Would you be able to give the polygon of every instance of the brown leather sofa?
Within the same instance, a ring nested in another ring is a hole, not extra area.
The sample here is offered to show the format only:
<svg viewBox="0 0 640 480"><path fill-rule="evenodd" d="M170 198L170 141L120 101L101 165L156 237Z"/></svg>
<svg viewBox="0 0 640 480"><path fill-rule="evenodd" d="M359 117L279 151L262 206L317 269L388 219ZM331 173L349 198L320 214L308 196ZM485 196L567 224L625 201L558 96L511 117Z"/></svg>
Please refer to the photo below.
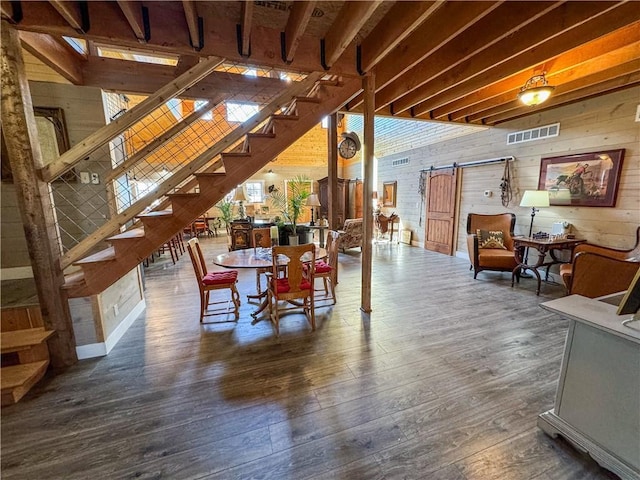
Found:
<svg viewBox="0 0 640 480"><path fill-rule="evenodd" d="M580 244L575 248L572 263L560 265L560 274L568 293L573 294L578 294L592 298L613 293L627 289L638 268L637 266L640 261L640 226L636 231L636 243L631 249L617 249L588 243Z"/></svg>
<svg viewBox="0 0 640 480"><path fill-rule="evenodd" d="M467 241L468 251L471 263L471 267L474 271L474 280L480 271L486 270L511 272L516 268L517 264L514 254L513 235L516 218L514 214L510 213L488 215L469 213L467 221ZM502 231L505 249L497 248L479 248L478 238L476 233L478 229L494 231Z"/></svg>

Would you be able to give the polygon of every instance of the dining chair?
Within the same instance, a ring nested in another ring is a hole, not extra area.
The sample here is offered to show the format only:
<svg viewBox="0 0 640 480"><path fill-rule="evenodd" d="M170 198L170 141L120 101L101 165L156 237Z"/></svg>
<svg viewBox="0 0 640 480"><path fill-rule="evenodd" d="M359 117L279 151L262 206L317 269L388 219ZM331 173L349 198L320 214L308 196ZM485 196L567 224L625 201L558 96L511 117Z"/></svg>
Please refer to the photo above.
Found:
<svg viewBox="0 0 640 480"><path fill-rule="evenodd" d="M194 237L187 242L187 249L191 259L199 289L201 305L200 314L200 322L202 324L205 316L224 315L234 313L236 322L239 317L240 298L236 286L238 274L238 270L228 270L217 272L208 272L204 258L197 237ZM233 304L233 308L229 308L229 300L212 302L210 296L210 291L229 289L231 296L230 300ZM227 303L227 309L219 308L213 310L209 310L209 306L223 304Z"/></svg>
<svg viewBox="0 0 640 480"><path fill-rule="evenodd" d="M326 246L327 254L327 258L326 262L321 259L315 261L315 278L322 278L324 287L324 297L315 297L315 300L331 300L331 304L336 304L335 286L338 282L338 255L340 236L339 231L330 230L327 235ZM305 263L305 271L309 268ZM329 287L331 293L329 296Z"/></svg>
<svg viewBox="0 0 640 480"><path fill-rule="evenodd" d="M272 273L268 285L268 302L270 318L275 328L277 337L279 334L280 315L282 311L302 308L314 332L315 328L314 285L315 265L315 244L305 244L296 246L277 246L272 248ZM295 307L281 309L278 303L282 301L290 303ZM286 271L279 267L286 260ZM309 266L305 274L304 267L305 263Z"/></svg>
<svg viewBox="0 0 640 480"><path fill-rule="evenodd" d="M255 254L257 248L271 248L272 244L270 234L270 228L254 228L251 233L252 237L252 242ZM261 275L268 275L271 271L271 267L264 267L262 268L256 268L256 286L258 295L261 295L262 291L261 286Z"/></svg>

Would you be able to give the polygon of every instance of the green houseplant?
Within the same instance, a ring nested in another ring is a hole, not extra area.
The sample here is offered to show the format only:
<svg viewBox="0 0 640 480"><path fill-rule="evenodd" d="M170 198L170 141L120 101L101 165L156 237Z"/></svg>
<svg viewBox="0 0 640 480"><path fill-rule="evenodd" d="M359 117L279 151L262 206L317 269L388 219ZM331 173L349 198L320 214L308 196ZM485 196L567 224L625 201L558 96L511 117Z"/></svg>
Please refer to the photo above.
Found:
<svg viewBox="0 0 640 480"><path fill-rule="evenodd" d="M280 191L274 191L271 195L271 201L275 208L279 209L285 221L290 224L291 232L291 236L297 236L297 224L304 208L306 200L310 194L310 178L303 175L299 175L288 181L288 193Z"/></svg>
<svg viewBox="0 0 640 480"><path fill-rule="evenodd" d="M221 219L225 226L227 233L230 234L230 225L233 220L233 202L225 198L217 202L216 206L221 213Z"/></svg>

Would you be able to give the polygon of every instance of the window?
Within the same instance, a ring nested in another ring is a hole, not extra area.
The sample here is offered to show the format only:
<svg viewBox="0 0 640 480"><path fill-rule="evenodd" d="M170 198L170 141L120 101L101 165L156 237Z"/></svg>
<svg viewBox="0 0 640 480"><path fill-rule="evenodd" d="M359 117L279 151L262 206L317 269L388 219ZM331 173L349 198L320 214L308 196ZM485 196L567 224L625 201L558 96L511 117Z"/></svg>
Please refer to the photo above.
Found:
<svg viewBox="0 0 640 480"><path fill-rule="evenodd" d="M253 182L245 182L245 188L249 204L250 203L264 203L264 181L255 181Z"/></svg>
<svg viewBox="0 0 640 480"><path fill-rule="evenodd" d="M246 103L226 102L227 114L227 121L232 122L243 122L247 120L260 111L257 104L250 103Z"/></svg>
<svg viewBox="0 0 640 480"><path fill-rule="evenodd" d="M206 100L195 100L194 103L194 108L196 111L201 109L204 108L208 108L209 102ZM210 110L209 111L203 114L200 118L204 120L213 120L213 112L214 111Z"/></svg>

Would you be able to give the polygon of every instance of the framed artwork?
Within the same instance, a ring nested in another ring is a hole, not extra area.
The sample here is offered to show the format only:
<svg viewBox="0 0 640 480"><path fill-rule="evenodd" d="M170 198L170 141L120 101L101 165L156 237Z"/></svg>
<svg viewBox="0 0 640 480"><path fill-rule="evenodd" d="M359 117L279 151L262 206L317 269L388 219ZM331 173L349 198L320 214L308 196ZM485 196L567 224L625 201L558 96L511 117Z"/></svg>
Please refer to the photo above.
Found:
<svg viewBox="0 0 640 480"><path fill-rule="evenodd" d="M382 198L383 207L396 207L396 191L397 181L391 182L383 182L383 200Z"/></svg>
<svg viewBox="0 0 640 480"><path fill-rule="evenodd" d="M541 159L540 175L538 189L549 191L550 205L606 207L614 207L616 202L618 188L624 154L624 149L604 151L545 158Z"/></svg>

